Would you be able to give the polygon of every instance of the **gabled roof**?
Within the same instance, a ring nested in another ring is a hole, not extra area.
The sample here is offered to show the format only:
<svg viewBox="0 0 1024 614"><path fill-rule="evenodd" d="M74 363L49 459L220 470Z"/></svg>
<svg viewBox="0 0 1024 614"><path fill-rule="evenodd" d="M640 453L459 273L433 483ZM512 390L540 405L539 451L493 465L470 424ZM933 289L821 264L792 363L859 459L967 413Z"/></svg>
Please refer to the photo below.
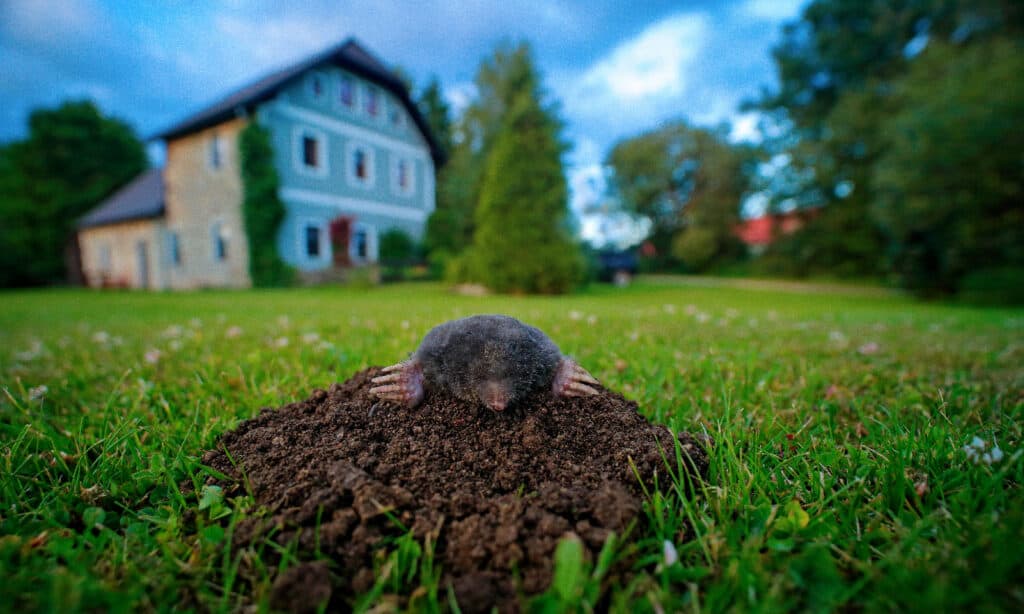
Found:
<svg viewBox="0 0 1024 614"><path fill-rule="evenodd" d="M137 220L155 218L164 215L164 186L162 169L154 168L144 172L116 192L80 219L78 223L78 228L84 228Z"/></svg>
<svg viewBox="0 0 1024 614"><path fill-rule="evenodd" d="M435 163L441 163L443 155L423 116L411 99L406 85L379 60L358 43L353 37L344 42L280 70L267 75L223 98L151 137L157 139L170 140L215 125L244 113L249 113L259 104L270 99L308 71L327 64L338 66L372 81L394 94L404 105L428 143Z"/></svg>

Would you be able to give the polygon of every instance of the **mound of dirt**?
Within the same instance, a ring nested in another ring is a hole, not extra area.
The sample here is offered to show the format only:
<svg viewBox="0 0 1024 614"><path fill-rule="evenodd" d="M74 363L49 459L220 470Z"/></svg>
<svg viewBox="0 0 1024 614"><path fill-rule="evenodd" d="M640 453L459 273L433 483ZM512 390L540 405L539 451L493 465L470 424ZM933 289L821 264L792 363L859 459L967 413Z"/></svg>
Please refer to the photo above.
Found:
<svg viewBox="0 0 1024 614"><path fill-rule="evenodd" d="M380 370L372 367L327 390L315 390L308 399L275 410L267 409L224 436L202 460L233 479L223 485L226 497L245 493L245 479L258 503L269 509L267 515L239 522L233 539L236 548L268 538L285 545L296 542L309 560L317 549L334 561L330 571L321 563L308 563L278 576L273 586L272 605L286 609L306 610L329 597L331 608L345 609L346 598L370 590L374 580L374 551L385 538L403 534L396 520L422 538L432 538L443 571L442 586L452 585L462 611L516 610L519 596L544 592L551 580L553 554L559 539L571 532L579 537L592 558L597 555L610 531L621 535L640 512L643 494L633 469L648 483L667 484L664 454L674 459L672 433L638 415L636 404L603 389L598 396L567 399L540 393L510 411L494 413L441 394L429 395L417 409L409 410L380 403L368 393L370 381ZM694 438L684 433L679 436L690 476L704 475L708 456Z"/></svg>

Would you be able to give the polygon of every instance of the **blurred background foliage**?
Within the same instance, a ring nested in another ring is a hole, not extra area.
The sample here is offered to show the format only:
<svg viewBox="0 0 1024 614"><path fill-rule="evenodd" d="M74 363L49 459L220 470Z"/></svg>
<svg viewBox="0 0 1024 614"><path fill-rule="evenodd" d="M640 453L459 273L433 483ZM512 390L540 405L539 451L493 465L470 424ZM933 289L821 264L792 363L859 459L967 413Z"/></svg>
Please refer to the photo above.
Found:
<svg viewBox="0 0 1024 614"><path fill-rule="evenodd" d="M900 286L924 296L960 296L982 301L1021 301L1024 269L1024 3L1014 0L811 0L797 19L785 25L773 52L778 84L742 106L761 117L758 143L732 141L729 126L699 126L683 118L620 140L605 157L608 186L601 203L613 203L615 212L650 221L650 233L640 251L642 269L654 271L859 279ZM570 146L562 140L557 103L545 89L527 43L502 43L480 63L467 105L454 114L437 79L412 90L444 153L437 176L437 208L428 221L424 241L409 251L422 269L455 282L476 282L506 292L563 292L578 286L584 276L581 247L573 237L578 211L569 211L563 158ZM143 147L126 123L103 117L91 102L74 102L32 114L27 139L0 146L0 286L53 284L68 278L64 250L73 240L74 220L147 166ZM737 228L752 215L804 213L800 230L777 234L764 253L754 257L737 237Z"/></svg>

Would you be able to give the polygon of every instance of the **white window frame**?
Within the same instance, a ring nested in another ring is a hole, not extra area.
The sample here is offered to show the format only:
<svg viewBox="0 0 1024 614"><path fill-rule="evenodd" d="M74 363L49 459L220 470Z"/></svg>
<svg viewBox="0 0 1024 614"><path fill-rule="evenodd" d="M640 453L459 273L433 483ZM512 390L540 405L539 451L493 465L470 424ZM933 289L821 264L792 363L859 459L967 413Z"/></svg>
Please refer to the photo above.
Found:
<svg viewBox="0 0 1024 614"><path fill-rule="evenodd" d="M348 73L341 73L336 90L336 102L338 107L352 113L357 113L360 111L361 99L360 93L361 89L360 84L360 80L355 76ZM346 105L341 99L341 84L346 80L350 80L352 84L352 106Z"/></svg>
<svg viewBox="0 0 1024 614"><path fill-rule="evenodd" d="M416 166L413 160L406 156L391 152L390 157L390 185L392 194L398 195L404 197L411 197L415 194L416 180ZM400 166L403 162L407 165L409 174L407 186L403 188L399 183L400 171Z"/></svg>
<svg viewBox="0 0 1024 614"><path fill-rule="evenodd" d="M103 274L108 275L112 273L113 269L113 251L112 246L108 243L103 243L99 245L97 261L98 259L98 270Z"/></svg>
<svg viewBox="0 0 1024 614"><path fill-rule="evenodd" d="M397 130L403 130L406 126L406 118L404 106L398 101L388 98L387 121L388 125ZM392 121L392 113L393 111L398 121Z"/></svg>
<svg viewBox="0 0 1024 614"><path fill-rule="evenodd" d="M183 264L183 259L181 245L181 232L177 229L168 229L167 234L167 242L168 250L167 254L169 266L175 269L181 268ZM177 260L174 259L177 254Z"/></svg>
<svg viewBox="0 0 1024 614"><path fill-rule="evenodd" d="M313 71L307 77L305 86L305 90L309 99L320 102L324 100L329 94L330 88L329 79L325 73L318 71ZM321 84L321 91L318 95L315 90L315 83L318 78Z"/></svg>
<svg viewBox="0 0 1024 614"><path fill-rule="evenodd" d="M293 166L296 172L303 175L324 178L329 174L329 156L328 139L326 133L320 130L306 126L294 126L292 134ZM317 142L319 166L310 166L304 163L303 138L310 135Z"/></svg>
<svg viewBox="0 0 1024 614"><path fill-rule="evenodd" d="M220 171L226 166L228 149L226 139L217 131L211 133L206 145L206 166L208 170L215 173ZM213 164L216 157L217 164Z"/></svg>
<svg viewBox="0 0 1024 614"><path fill-rule="evenodd" d="M231 234L230 230L221 218L217 218L211 221L209 237L211 240L211 260L216 264L226 263L230 261L231 249ZM219 241L223 241L224 247L224 255L222 259L218 255L218 249Z"/></svg>
<svg viewBox="0 0 1024 614"><path fill-rule="evenodd" d="M345 173L347 181L349 185L366 189L372 189L376 181L376 170L375 149L370 145L360 141L351 140L346 143L345 162ZM363 180L357 176L354 168L356 150L363 150L367 155L367 177Z"/></svg>
<svg viewBox="0 0 1024 614"><path fill-rule="evenodd" d="M330 262L332 258L332 251L328 225L324 220L312 217L301 217L297 219L296 247L299 260L304 263L311 264L320 264L326 262ZM307 251L306 236L306 229L311 226L315 226L319 229L320 239L320 252L319 256L310 256Z"/></svg>
<svg viewBox="0 0 1024 614"><path fill-rule="evenodd" d="M359 264L378 262L378 239L376 227L372 225L356 221L352 226L352 230L349 242L349 255L351 262ZM364 231L366 235L366 258L359 258L356 252L356 245L355 236L360 230Z"/></svg>
<svg viewBox="0 0 1024 614"><path fill-rule="evenodd" d="M369 84L364 84L362 89L364 90L360 102L362 103L360 106L362 113L372 122L380 123L383 118L386 122L386 102L383 89L377 86ZM377 115L371 114L368 107L370 99L370 95L371 91L376 93L377 101Z"/></svg>

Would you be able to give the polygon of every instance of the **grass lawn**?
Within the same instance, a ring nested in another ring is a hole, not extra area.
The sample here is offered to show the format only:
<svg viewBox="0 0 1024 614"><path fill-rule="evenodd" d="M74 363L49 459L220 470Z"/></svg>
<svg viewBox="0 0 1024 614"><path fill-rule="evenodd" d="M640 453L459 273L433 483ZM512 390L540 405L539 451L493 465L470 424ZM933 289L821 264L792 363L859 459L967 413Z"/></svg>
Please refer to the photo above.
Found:
<svg viewBox="0 0 1024 614"><path fill-rule="evenodd" d="M431 326L451 318L484 312L504 312L538 326L608 386L637 401L645 415L674 429L708 432L715 440L709 486L693 500L657 495L648 500L646 528L625 537L617 554L634 557L643 572L628 587L599 583L610 607L643 611L854 608L939 611L961 609L1024 611L1024 466L1021 429L1024 407L1024 311L920 304L902 297L844 291L716 287L652 280L625 290L597 286L580 295L554 298L460 297L428 284L375 288L157 294L44 291L0 294L0 611L239 609L252 602L266 610L269 582L240 583L239 567L261 570L256 552L229 553L230 526L240 515L256 513L249 500L216 501L181 494L180 482L205 478L199 459L220 434L266 407L300 399L365 367L404 359ZM661 566L666 540L678 548L678 563ZM404 584L408 595L437 574L425 573ZM986 443L985 451L964 450L976 437Z"/></svg>

